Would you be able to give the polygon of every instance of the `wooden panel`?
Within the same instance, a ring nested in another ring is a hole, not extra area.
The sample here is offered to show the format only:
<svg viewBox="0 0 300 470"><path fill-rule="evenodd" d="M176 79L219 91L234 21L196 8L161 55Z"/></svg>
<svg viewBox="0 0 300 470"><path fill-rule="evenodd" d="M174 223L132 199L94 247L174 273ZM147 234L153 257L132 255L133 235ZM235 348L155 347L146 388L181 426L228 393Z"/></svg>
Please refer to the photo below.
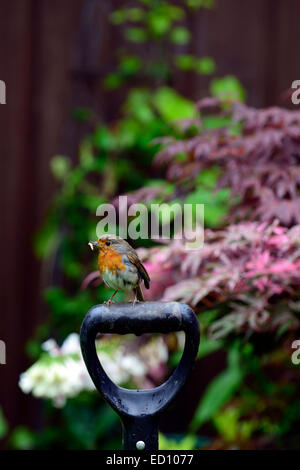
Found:
<svg viewBox="0 0 300 470"><path fill-rule="evenodd" d="M278 37L279 35L277 54L278 54L277 73L276 81L277 85L276 95L281 95L283 91L288 90L294 80L300 79L300 64L297 47L298 46L299 30L299 26L300 4L298 0L291 0L288 2L279 1L278 22ZM285 99L284 105L290 104L290 108L299 110L299 106L296 107ZM281 105L283 102L279 100Z"/></svg>
<svg viewBox="0 0 300 470"><path fill-rule="evenodd" d="M31 409L37 401L24 396L19 390L17 385L19 373L27 367L28 361L24 352L24 344L33 333L35 327L43 318L40 295L40 268L32 253L32 240L33 234L42 221L53 190L53 181L49 171L49 161L52 155L56 153L62 122L67 104L69 88L69 74L74 36L77 26L82 0L73 1L71 10L68 2L39 0L35 1L14 0L10 2L1 2L0 31L1 31L0 76L7 83L7 104L0 107L1 203L1 212L4 231L1 242L1 279L2 297L0 328L0 337L7 343L7 366L0 366L0 405L4 408L6 416L12 424L35 419Z"/></svg>
<svg viewBox="0 0 300 470"><path fill-rule="evenodd" d="M1 168L1 212L4 230L1 243L1 286L2 290L1 303L0 337L7 343L7 365L0 367L1 376L0 401L7 417L11 420L19 418L24 401L22 395L17 388L18 373L25 363L23 349L25 340L28 333L27 325L32 325L29 313L22 305L23 301L25 275L27 268L28 275L32 275L31 265L23 266L24 258L29 253L28 236L33 214L31 210L26 211L28 203L31 197L30 188L25 186L31 181L29 173L32 162L27 153L30 140L30 131L31 61L31 3L19 1L4 3L1 7L0 27L1 33L1 78L5 80L7 87L7 104L0 107L1 118L0 125L2 136L0 140ZM35 295L31 286L31 296Z"/></svg>

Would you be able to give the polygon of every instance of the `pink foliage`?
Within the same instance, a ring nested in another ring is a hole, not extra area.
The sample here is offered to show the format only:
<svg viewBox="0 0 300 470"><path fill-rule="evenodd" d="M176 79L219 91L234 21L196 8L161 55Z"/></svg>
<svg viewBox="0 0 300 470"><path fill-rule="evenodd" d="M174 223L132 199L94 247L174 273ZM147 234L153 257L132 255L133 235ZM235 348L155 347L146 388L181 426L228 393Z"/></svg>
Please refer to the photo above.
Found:
<svg viewBox="0 0 300 470"><path fill-rule="evenodd" d="M268 329L275 330L288 319L292 328L298 328L300 323L296 313L290 306L290 295L297 296L300 291L300 225L289 229L278 225L278 221L272 224L252 222L245 222L217 230L206 230L204 249L197 251L186 251L183 242L173 241L168 245L161 248L155 248L143 252L143 259L152 279L151 287L148 298L155 299L161 298L165 301L183 301L199 308L223 308L225 303L229 309L225 307L226 315L213 324L210 332L214 337L218 337L234 329L240 331L253 330L260 331ZM216 333L216 323L218 328Z"/></svg>
<svg viewBox="0 0 300 470"><path fill-rule="evenodd" d="M279 219L281 224L289 226L300 223L300 199L299 195L300 183L300 112L280 108L254 109L240 103L233 103L231 109L224 111L217 100L210 101L202 100L198 105L203 117L212 108L219 113L220 117L231 116L234 125L242 125L240 134L233 135L229 126L216 129L205 129L201 124L199 133L191 138L179 140L172 138L160 140L164 147L156 156L156 165L165 165L167 178L181 185L186 180L193 181L202 170L217 164L222 171L218 187L231 187L232 197L239 196L240 202L231 210L231 221L257 220L270 222L275 219ZM187 158L183 161L179 161L177 157L179 153L185 154Z"/></svg>

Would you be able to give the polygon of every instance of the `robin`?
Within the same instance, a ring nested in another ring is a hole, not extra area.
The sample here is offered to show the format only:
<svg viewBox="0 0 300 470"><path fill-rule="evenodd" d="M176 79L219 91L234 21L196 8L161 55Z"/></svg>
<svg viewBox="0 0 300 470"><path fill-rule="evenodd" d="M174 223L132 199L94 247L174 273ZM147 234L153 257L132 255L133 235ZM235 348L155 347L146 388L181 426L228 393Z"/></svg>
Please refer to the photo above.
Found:
<svg viewBox="0 0 300 470"><path fill-rule="evenodd" d="M134 290L135 292L134 304L138 301L145 301L140 284L143 279L146 288L149 289L150 278L145 268L141 262L135 250L123 238L113 235L105 234L96 241L90 241L89 245L91 249L98 248L98 267L103 280L108 287L115 289L114 293L109 300L105 303L109 305L113 302L112 300L114 296L119 290L123 290L127 291Z"/></svg>

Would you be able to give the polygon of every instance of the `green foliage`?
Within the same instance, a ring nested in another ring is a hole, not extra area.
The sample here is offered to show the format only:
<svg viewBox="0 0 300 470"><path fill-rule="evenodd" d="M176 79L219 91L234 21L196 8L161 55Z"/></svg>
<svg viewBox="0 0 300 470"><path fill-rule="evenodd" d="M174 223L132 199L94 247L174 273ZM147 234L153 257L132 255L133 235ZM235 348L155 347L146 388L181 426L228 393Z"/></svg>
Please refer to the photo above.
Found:
<svg viewBox="0 0 300 470"><path fill-rule="evenodd" d="M74 296L68 296L62 288L56 287L49 287L45 292L45 299L47 304L51 310L52 314L51 322L55 325L56 329L60 329L62 338L70 331L76 327L78 330L85 313L90 307L93 301L91 293L88 290L84 291L80 291Z"/></svg>
<svg viewBox="0 0 300 470"><path fill-rule="evenodd" d="M123 56L120 61L119 68L120 72L125 76L129 76L129 77L136 73L140 71L142 67L142 61L140 57L133 55L129 55L127 56Z"/></svg>
<svg viewBox="0 0 300 470"><path fill-rule="evenodd" d="M10 445L12 449L31 450L59 449L66 450L71 450L84 449L88 450L111 449L122 449L121 436L121 427L119 419L115 412L105 404L99 400L96 394L83 392L75 398L69 400L64 408L60 412L54 409L47 403L47 411L53 420L56 420L57 426L50 425L46 427L38 433L35 433L26 427L20 426L14 429L10 437Z"/></svg>
<svg viewBox="0 0 300 470"><path fill-rule="evenodd" d="M91 111L89 108L83 107L78 107L74 109L73 114L73 119L80 122L84 122L90 119L91 117Z"/></svg>
<svg viewBox="0 0 300 470"><path fill-rule="evenodd" d="M178 68L188 71L189 70L193 70L195 66L195 58L193 55L189 54L180 54L175 57L175 64L176 64Z"/></svg>
<svg viewBox="0 0 300 470"><path fill-rule="evenodd" d="M204 395L198 407L194 418L192 422L192 429L199 427L205 422L212 418L221 407L230 400L235 392L241 384L242 375L238 368L228 368L228 369L215 378L212 383L208 386Z"/></svg>
<svg viewBox="0 0 300 470"><path fill-rule="evenodd" d="M198 186L197 186L194 192L189 193L185 200L185 204L193 204L193 209L197 203L205 204L204 218L205 222L205 226L214 227L218 227L222 223L223 219L227 212L229 208L229 200L230 192L227 188L214 193L204 184L202 186L200 181ZM212 171L212 180L213 180L214 176ZM208 172L209 175L211 172Z"/></svg>
<svg viewBox="0 0 300 470"><path fill-rule="evenodd" d="M215 6L215 0L187 0L187 3L190 8L196 8L194 9L200 8L200 7L209 9Z"/></svg>
<svg viewBox="0 0 300 470"><path fill-rule="evenodd" d="M144 28L136 27L129 27L131 28L127 28L125 34L126 39L132 42L139 43L145 42L147 39L147 32Z"/></svg>
<svg viewBox="0 0 300 470"><path fill-rule="evenodd" d="M238 348L234 347L229 350L228 355L228 364L227 369L217 376L208 386L199 404L191 424L191 429L195 430L208 420L215 416L222 406L230 400L241 385L244 375L240 360L240 354Z"/></svg>
<svg viewBox="0 0 300 470"><path fill-rule="evenodd" d="M103 81L103 83L104 87L108 90L114 90L120 87L123 83L123 79L120 73L111 73L107 75Z"/></svg>
<svg viewBox="0 0 300 470"><path fill-rule="evenodd" d="M240 423L239 418L240 412L238 408L232 408L230 407L217 414L214 419L214 423L218 431L223 437L227 442L234 442L238 439L245 440L249 439L257 426L257 422L251 421L247 421Z"/></svg>
<svg viewBox="0 0 300 470"><path fill-rule="evenodd" d="M117 69L113 72L108 74L103 83L108 90L115 90L135 78L150 79L152 83L156 81L162 83L173 75L173 64L185 71L191 71L195 73L209 75L215 73L216 65L212 58L206 57L201 58L188 54L179 54L176 49L172 51L172 46L187 46L191 39L191 34L185 23L189 13L201 8L211 8L213 4L212 0L184 0L181 5L173 5L171 1L159 0L153 2L147 1L139 2L138 7L127 6L126 1L122 8L114 11L110 16L111 23L118 28L122 27L125 43L119 51ZM136 51L136 45L151 44L151 53L147 56L142 52ZM169 48L171 53L167 53Z"/></svg>
<svg viewBox="0 0 300 470"><path fill-rule="evenodd" d="M222 341L211 340L204 336L202 336L197 356L197 359L200 359L209 355L221 349L223 345ZM172 354L169 361L170 365L173 367L177 366L182 356L182 350L178 350Z"/></svg>
<svg viewBox="0 0 300 470"><path fill-rule="evenodd" d="M171 34L170 37L171 41L179 45L183 45L187 44L190 40L191 37L188 29L183 27L177 27L173 29Z"/></svg>
<svg viewBox="0 0 300 470"><path fill-rule="evenodd" d="M196 61L195 68L198 73L202 74L209 75L214 73L216 69L216 65L214 60L212 58L208 57L202 57Z"/></svg>
<svg viewBox="0 0 300 470"><path fill-rule="evenodd" d="M197 448L197 444L198 440L196 436L192 434L188 434L182 438L169 437L161 433L159 433L159 450L194 450Z"/></svg>
<svg viewBox="0 0 300 470"><path fill-rule="evenodd" d="M62 180L67 177L70 170L70 166L71 166L70 160L66 157L64 156L58 155L54 157L53 157L51 161L51 169L53 174L58 180Z"/></svg>
<svg viewBox="0 0 300 470"><path fill-rule="evenodd" d="M1 407L0 409L0 440L4 438L6 436L8 429L8 425L4 416Z"/></svg>
<svg viewBox="0 0 300 470"><path fill-rule="evenodd" d="M195 117L195 109L193 103L181 96L170 88L164 87L158 89L154 96L154 103L157 110L163 118L167 121L173 121L179 119L191 118Z"/></svg>
<svg viewBox="0 0 300 470"><path fill-rule="evenodd" d="M126 8L128 9L116 10L111 14L110 18L113 24L118 25L122 24L126 21L131 21L136 22L141 21L144 17L144 11L140 8Z"/></svg>
<svg viewBox="0 0 300 470"><path fill-rule="evenodd" d="M33 432L29 429L23 426L17 426L13 431L10 437L10 445L12 449L25 450L30 450L34 448L35 446L35 436Z"/></svg>
<svg viewBox="0 0 300 470"><path fill-rule="evenodd" d="M212 80L210 88L211 94L216 97L225 102L238 101L246 101L246 92L244 88L236 77L232 76L227 76L223 78L216 78Z"/></svg>
<svg viewBox="0 0 300 470"><path fill-rule="evenodd" d="M80 448L87 449L92 449L96 450L99 446L99 441L104 438L107 439L107 436L113 435L116 428L120 430L119 418L113 410L107 406L102 406L101 412L95 412L95 408L88 398L86 398L83 393L79 398L79 402L71 400L63 410L63 415L66 425L67 432L69 436L71 448L76 449ZM119 444L117 448L121 448L121 443L119 439Z"/></svg>
<svg viewBox="0 0 300 470"><path fill-rule="evenodd" d="M200 359L220 349L223 345L221 341L211 340L204 336L201 341L198 352L197 358Z"/></svg>

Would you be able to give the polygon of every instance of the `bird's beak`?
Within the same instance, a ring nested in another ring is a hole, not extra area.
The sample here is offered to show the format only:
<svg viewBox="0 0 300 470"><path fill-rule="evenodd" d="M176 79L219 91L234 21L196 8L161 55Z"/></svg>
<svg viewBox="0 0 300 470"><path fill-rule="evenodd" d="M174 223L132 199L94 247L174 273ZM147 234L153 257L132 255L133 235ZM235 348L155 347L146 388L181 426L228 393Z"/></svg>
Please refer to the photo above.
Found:
<svg viewBox="0 0 300 470"><path fill-rule="evenodd" d="M95 246L96 248L98 245L97 241L91 241L87 244L90 246L91 250L93 250Z"/></svg>

